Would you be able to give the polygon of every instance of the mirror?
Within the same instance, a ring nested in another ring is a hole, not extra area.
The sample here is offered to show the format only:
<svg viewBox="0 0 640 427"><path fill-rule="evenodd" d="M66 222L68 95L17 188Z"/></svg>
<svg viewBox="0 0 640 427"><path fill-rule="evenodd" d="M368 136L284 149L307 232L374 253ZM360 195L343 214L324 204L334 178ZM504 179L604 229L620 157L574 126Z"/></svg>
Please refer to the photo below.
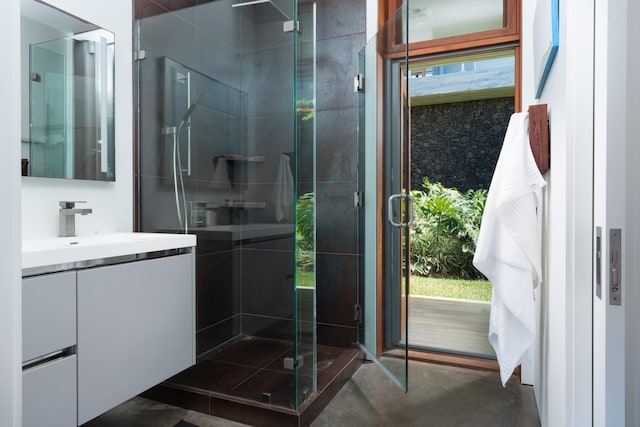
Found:
<svg viewBox="0 0 640 427"><path fill-rule="evenodd" d="M115 45L113 33L35 0L21 0L21 10L22 112L22 170L24 176L109 181L115 181L114 94L114 53Z"/></svg>

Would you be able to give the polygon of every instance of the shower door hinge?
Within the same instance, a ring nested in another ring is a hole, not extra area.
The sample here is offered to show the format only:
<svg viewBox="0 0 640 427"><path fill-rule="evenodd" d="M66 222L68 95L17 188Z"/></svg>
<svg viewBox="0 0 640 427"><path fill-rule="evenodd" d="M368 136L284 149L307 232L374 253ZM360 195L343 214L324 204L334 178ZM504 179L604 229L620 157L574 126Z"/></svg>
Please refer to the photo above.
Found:
<svg viewBox="0 0 640 427"><path fill-rule="evenodd" d="M137 61L146 59L146 51L144 50L139 50L134 52L134 61Z"/></svg>
<svg viewBox="0 0 640 427"><path fill-rule="evenodd" d="M354 207L358 208L363 206L364 198L364 192L360 191L355 191L353 200L354 202Z"/></svg>
<svg viewBox="0 0 640 427"><path fill-rule="evenodd" d="M300 21L295 21L291 20L289 21L285 21L283 24L283 32L287 33L295 31L300 32Z"/></svg>
<svg viewBox="0 0 640 427"><path fill-rule="evenodd" d="M361 306L358 304L354 304L354 319L357 323L361 323L363 322Z"/></svg>
<svg viewBox="0 0 640 427"><path fill-rule="evenodd" d="M177 132L177 130L176 126L167 126L161 128L161 134L164 135L175 135Z"/></svg>
<svg viewBox="0 0 640 427"><path fill-rule="evenodd" d="M358 73L354 78L354 92L356 93L361 91L364 90L364 77L362 73Z"/></svg>

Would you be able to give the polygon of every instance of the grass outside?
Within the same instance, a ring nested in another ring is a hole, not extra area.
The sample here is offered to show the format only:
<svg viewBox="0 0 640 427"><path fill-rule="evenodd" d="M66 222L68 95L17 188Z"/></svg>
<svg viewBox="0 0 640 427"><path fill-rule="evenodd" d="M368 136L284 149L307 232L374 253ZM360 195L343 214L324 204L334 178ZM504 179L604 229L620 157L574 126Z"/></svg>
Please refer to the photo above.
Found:
<svg viewBox="0 0 640 427"><path fill-rule="evenodd" d="M490 282L482 280L464 280L424 277L412 275L410 285L410 294L420 296L444 297L449 298L474 300L483 301L490 301L492 289ZM297 285L301 287L313 287L314 279L314 273L310 271L297 270Z"/></svg>
<svg viewBox="0 0 640 427"><path fill-rule="evenodd" d="M440 297L484 301L491 301L492 286L490 282L485 280L472 280L452 279L425 277L413 275L410 281L410 295Z"/></svg>
<svg viewBox="0 0 640 427"><path fill-rule="evenodd" d="M315 277L313 271L308 271L302 270L298 268L296 272L296 285L299 287L305 287L310 288L314 287Z"/></svg>

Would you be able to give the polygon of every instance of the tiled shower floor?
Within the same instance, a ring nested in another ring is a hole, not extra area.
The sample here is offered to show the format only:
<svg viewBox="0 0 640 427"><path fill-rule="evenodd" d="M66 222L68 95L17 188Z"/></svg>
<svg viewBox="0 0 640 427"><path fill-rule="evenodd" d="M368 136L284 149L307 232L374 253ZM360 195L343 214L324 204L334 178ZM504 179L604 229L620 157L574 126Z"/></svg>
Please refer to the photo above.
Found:
<svg viewBox="0 0 640 427"><path fill-rule="evenodd" d="M298 379L298 385L301 395L308 389L309 400L301 404L297 411L293 410L294 373L284 367L283 358L292 355L293 345L289 342L252 337L247 337L146 392L143 396L208 414L256 425L306 425L315 417L356 370L360 362L358 348L341 348L317 345L317 394L311 395L311 360L305 360Z"/></svg>

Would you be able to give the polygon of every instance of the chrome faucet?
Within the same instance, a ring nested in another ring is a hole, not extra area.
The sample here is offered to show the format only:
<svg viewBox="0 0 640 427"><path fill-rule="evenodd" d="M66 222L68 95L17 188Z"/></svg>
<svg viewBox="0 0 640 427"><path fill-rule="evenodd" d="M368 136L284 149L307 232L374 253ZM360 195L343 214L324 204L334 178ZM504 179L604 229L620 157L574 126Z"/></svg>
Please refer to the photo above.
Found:
<svg viewBox="0 0 640 427"><path fill-rule="evenodd" d="M75 208L75 203L87 203L83 201L59 201L60 208L59 211L59 237L71 237L75 236L75 214L86 215L92 213L92 209L79 209Z"/></svg>

